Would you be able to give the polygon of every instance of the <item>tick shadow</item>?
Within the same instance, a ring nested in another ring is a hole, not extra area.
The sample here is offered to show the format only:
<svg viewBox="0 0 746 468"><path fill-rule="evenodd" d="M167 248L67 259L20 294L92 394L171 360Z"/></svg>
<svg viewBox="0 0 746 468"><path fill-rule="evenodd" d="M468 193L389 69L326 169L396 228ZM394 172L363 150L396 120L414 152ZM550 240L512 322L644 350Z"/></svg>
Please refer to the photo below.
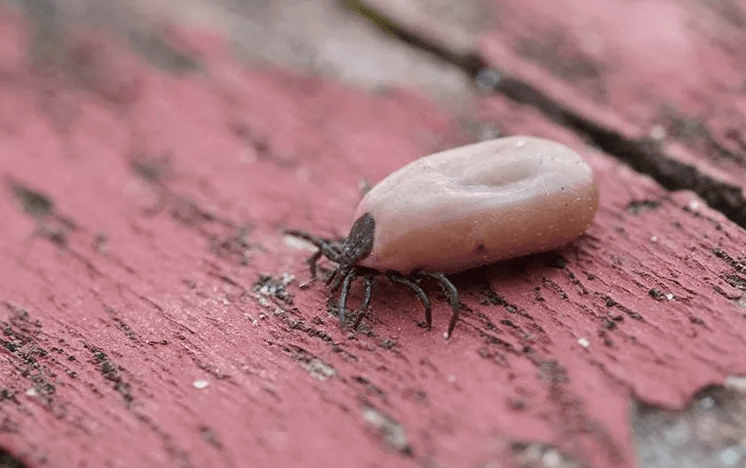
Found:
<svg viewBox="0 0 746 468"><path fill-rule="evenodd" d="M459 291L462 304L464 297L475 296L491 296L498 293L492 290L496 284L502 289L508 290L518 285L524 285L528 282L534 282L533 278L539 275L546 276L551 276L559 270L565 269L570 264L566 257L570 248L550 251L509 259L457 273L448 276ZM492 302L494 298L486 297ZM492 292L485 292L485 289Z"/></svg>
<svg viewBox="0 0 746 468"><path fill-rule="evenodd" d="M542 284L547 280L552 281L557 275L572 276L571 272L565 272L575 256L574 247L570 246L559 249L510 259L448 276L458 290L461 304L461 328L458 324L455 329L464 328L464 324L487 333L498 334L511 328L517 328L516 321L534 321L531 311L511 301L518 296L532 295L535 302L543 300L539 292Z"/></svg>

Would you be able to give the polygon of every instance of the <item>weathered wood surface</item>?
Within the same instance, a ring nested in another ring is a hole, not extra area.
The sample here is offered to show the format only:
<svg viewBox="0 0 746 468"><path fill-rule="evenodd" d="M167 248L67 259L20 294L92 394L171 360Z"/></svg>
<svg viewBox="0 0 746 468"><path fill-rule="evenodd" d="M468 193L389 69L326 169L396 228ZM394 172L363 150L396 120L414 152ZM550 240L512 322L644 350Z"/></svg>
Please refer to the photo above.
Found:
<svg viewBox="0 0 746 468"><path fill-rule="evenodd" d="M589 3L567 0L555 2L509 0L496 2L495 23L481 43L481 51L488 61L523 83L531 84L547 95L558 108L582 119L579 123L563 115L565 122L586 132L600 145L638 169L653 173L670 189L693 188L710 203L742 226L746 226L746 140L743 135L746 124L746 96L743 70L746 63L746 10L740 1L715 2L649 0L632 4L619 0ZM607 133L627 141L620 144Z"/></svg>
<svg viewBox="0 0 746 468"><path fill-rule="evenodd" d="M375 94L295 71L245 68L234 62L221 40L205 35L182 35L175 41L188 55L174 54L187 73L159 71L110 37L88 36L63 49L68 61L44 60L28 55L28 31L18 13L4 11L0 17L2 84L0 88L3 189L0 199L0 297L4 336L0 356L0 445L30 466L512 466L516 442L542 442L591 467L633 467L635 462L629 416L633 397L667 407L681 407L701 386L745 373L746 327L746 232L688 191L672 192L585 144L577 134L548 120L538 111L494 95L475 100L468 124L419 93L394 89ZM422 306L410 293L386 283L379 284L371 317L357 334L340 333L327 305L328 291L319 281L300 288L308 279L304 258L310 253L281 234L288 225L327 235L345 235L362 188L417 157L471 140L492 130L552 137L573 146L592 163L602 189L599 217L584 237L556 252L516 260L455 276L465 310L450 342L442 339L449 311L443 298L436 299L434 331L421 329Z"/></svg>

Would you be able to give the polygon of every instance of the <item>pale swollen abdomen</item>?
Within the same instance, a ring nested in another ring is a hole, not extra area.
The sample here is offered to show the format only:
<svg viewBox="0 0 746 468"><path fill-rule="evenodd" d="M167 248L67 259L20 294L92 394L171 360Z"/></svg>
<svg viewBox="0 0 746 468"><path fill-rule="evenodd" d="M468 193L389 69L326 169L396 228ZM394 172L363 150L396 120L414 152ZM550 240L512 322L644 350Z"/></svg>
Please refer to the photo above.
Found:
<svg viewBox="0 0 746 468"><path fill-rule="evenodd" d="M578 154L561 144L533 137L517 136L486 141L434 154L420 159L394 172L369 191L357 208L354 220L369 213L375 223L372 251L356 264L381 271L394 270L405 275L419 269L432 272L454 273L509 258L550 250L568 243L581 234L591 225L599 203L599 193L590 167Z"/></svg>

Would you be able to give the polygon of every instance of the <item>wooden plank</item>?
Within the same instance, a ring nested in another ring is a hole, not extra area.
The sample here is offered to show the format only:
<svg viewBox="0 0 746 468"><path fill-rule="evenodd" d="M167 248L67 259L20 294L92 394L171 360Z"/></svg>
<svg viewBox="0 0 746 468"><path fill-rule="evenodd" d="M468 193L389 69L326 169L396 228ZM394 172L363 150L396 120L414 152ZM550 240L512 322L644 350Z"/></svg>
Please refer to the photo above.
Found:
<svg viewBox="0 0 746 468"><path fill-rule="evenodd" d="M602 189L601 210L589 233L566 248L454 276L466 310L450 341L441 339L449 309L435 289L435 331L421 329L422 307L408 292L382 282L372 303L373 315L356 335L339 331L326 303L330 295L323 283L306 283L305 251L281 234L290 225L327 235L345 235L362 187L417 157L470 140L452 114L414 92L398 90L375 94L297 72L245 69L231 61L221 41L204 35L178 37L189 58L209 73L170 74L145 63L109 38L93 37L72 44L69 68L30 66L24 56L22 18L5 11L0 26L4 38L0 167L4 170L0 239L0 315L4 332L0 371L1 445L30 466L199 466L482 466L514 464L522 442L542 442L591 467L634 467L629 411L633 395L662 406L679 407L700 387L746 370L737 350L744 349L746 233L689 192L670 193L531 110L499 97L486 100L476 109L477 120L511 133L533 133L561 140L583 153L596 170Z"/></svg>

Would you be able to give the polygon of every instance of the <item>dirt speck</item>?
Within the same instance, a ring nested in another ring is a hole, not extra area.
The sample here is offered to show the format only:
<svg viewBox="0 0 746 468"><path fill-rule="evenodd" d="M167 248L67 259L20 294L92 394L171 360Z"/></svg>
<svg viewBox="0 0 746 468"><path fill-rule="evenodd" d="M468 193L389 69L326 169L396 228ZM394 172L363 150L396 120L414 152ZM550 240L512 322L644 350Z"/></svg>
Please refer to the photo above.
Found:
<svg viewBox="0 0 746 468"><path fill-rule="evenodd" d="M371 406L365 406L362 411L363 418L368 425L377 431L378 434L387 445L405 455L412 456L412 449L407 440L406 431L396 420L377 409Z"/></svg>

